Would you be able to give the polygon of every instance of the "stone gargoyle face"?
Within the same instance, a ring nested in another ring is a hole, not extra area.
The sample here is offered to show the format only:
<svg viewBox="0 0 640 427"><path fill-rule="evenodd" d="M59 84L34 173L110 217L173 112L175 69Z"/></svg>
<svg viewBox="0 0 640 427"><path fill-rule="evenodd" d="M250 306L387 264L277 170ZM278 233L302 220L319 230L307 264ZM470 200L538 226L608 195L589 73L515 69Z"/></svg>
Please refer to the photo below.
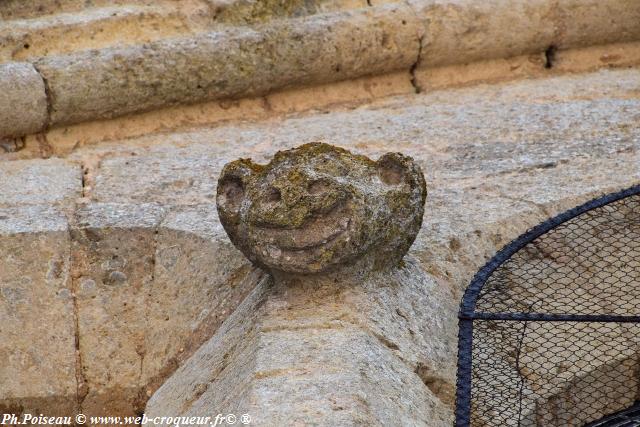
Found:
<svg viewBox="0 0 640 427"><path fill-rule="evenodd" d="M247 159L240 159L227 164L222 171L217 187L217 206L220 219L232 242L254 263L270 271L308 274L337 269L350 265L363 257L371 257L371 268L384 268L398 263L412 244L421 225L426 195L426 184L420 168L411 158L397 153L387 153L376 161L324 143L310 143L290 150L278 152L268 165L258 165Z"/></svg>

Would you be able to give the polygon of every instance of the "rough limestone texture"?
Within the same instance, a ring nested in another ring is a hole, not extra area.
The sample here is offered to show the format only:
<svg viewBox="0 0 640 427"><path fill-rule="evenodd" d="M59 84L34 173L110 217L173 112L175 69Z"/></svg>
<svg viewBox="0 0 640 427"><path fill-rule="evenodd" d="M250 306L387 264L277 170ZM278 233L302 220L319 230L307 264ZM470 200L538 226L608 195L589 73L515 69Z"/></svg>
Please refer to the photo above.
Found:
<svg viewBox="0 0 640 427"><path fill-rule="evenodd" d="M0 368L0 377L7 386L0 394L0 407L14 413L35 412L69 414L79 411L89 415L133 415L143 410L147 399L176 367L212 336L220 325L254 287L264 273L254 268L227 239L211 205L187 207L169 212L158 204L84 203L75 208L70 228L62 211L49 206L29 205L0 209L2 260L0 267L0 317L8 328L2 328L0 352L9 362Z"/></svg>
<svg viewBox="0 0 640 427"><path fill-rule="evenodd" d="M268 165L257 165L246 159L228 163L220 176L217 201L222 223L233 241L253 262L272 272L273 293L268 296L256 289L255 298L264 300L258 308L250 297L245 307L259 312L250 316L239 310L243 343L232 356L218 354L218 348L206 346L185 364L156 394L145 410L150 416L169 415L172 409L182 415L207 415L212 406L233 413L253 413L258 423L296 425L310 422L339 425L428 423L439 426L449 425L454 392L450 384L452 369L450 358L453 328L446 328L438 319L448 310L453 310L451 294L418 269L413 261L400 264L422 223L426 190L423 174L412 158L389 152L376 161L327 144L314 143L277 153ZM243 365L219 368L220 357ZM237 382L223 395L218 392L233 379ZM214 373L204 378L198 376L203 369ZM374 395L370 401L362 402L368 394ZM166 401L177 402L166 408Z"/></svg>
<svg viewBox="0 0 640 427"><path fill-rule="evenodd" d="M557 427L569 425L577 427L599 419L608 414L620 411L630 406L635 402L640 381L637 374L638 356L638 347L631 344L630 336L625 336L625 327L618 324L603 328L602 324L584 323L577 324L565 323L552 325L540 323L528 330L522 346L525 351L519 366L525 377L540 398L537 403L530 399L523 405L524 419L543 421L545 425ZM560 341L561 352L551 344ZM558 353L556 357L549 359L550 352ZM634 332L638 331L637 325Z"/></svg>
<svg viewBox="0 0 640 427"><path fill-rule="evenodd" d="M11 208L0 208L0 322L0 385L0 412L68 415L76 409L76 337L74 309L70 275L70 243L67 220L59 210L45 205L35 205Z"/></svg>
<svg viewBox="0 0 640 427"><path fill-rule="evenodd" d="M80 387L80 404L83 411L92 414L134 414L142 410L145 401L162 380L176 368L179 361L190 354L210 336L259 279L260 273L252 270L228 243L219 246L221 227L208 227L201 209L178 212L167 218L168 223L162 226L166 211L156 204L127 205L98 203L81 207L77 212L73 230L73 282L77 298L82 376ZM220 263L211 263L208 259L219 259Z"/></svg>
<svg viewBox="0 0 640 427"><path fill-rule="evenodd" d="M100 6L93 2L93 7L67 13L49 13L34 19L7 19L0 22L0 61L20 60L33 61L40 57L64 54L76 51L145 43L159 39L186 35L205 30L207 17L191 4L186 5L169 4L165 0L161 0L143 5L129 0L124 3L112 1ZM6 13L6 1L0 4L0 16ZM43 0L33 4L45 9Z"/></svg>
<svg viewBox="0 0 640 427"><path fill-rule="evenodd" d="M0 134L3 138L23 136L61 126L162 109L156 113L170 117L175 107L221 100L226 103L269 94L286 95L291 87L311 89L318 85L403 71L405 85L420 89L545 74L559 52L559 69L568 71L637 65L640 57L640 8L636 0L572 0L568 1L536 0L526 2L461 0L286 0L216 0L156 1L133 0L78 2L46 1L30 6L14 1L0 3L0 15L8 19L0 25L0 60L34 62L5 64L0 75L0 92L11 94L0 102ZM313 97L305 100L317 108L323 103ZM194 115L183 111L181 117L191 121ZM8 68L21 69L26 73L7 72Z"/></svg>
<svg viewBox="0 0 640 427"><path fill-rule="evenodd" d="M250 317L241 312L238 329L244 329L242 348L232 350L234 362L248 361L235 369L219 368L217 348L205 346L212 353L200 351L157 392L145 411L152 416L167 415L176 410L182 415L206 415L212 406L233 413L251 413L260 424L337 423L344 425L429 422L433 425L449 425L454 393L447 379L451 377L452 328L445 328L438 318L455 307L430 303L452 298L411 261L400 264L421 226L427 189L422 172L412 158L389 152L376 161L327 144L313 143L277 153L268 165L258 165L244 158L226 165L218 182L218 212L232 242L257 264L273 273L274 293ZM234 378L237 382L224 397L206 391L221 389ZM193 378L203 369L217 374L203 378ZM362 400L368 393L374 394L368 408ZM176 401L172 407L164 407L166 401ZM338 391L333 387L336 382L344 385ZM256 309L255 304L247 303L248 310ZM310 304L318 309L309 312Z"/></svg>
<svg viewBox="0 0 640 427"><path fill-rule="evenodd" d="M218 220L215 206L210 204L181 208L168 214L157 230L153 282L145 297L146 328L145 333L145 355L142 374L148 396L188 357L210 338L222 323L244 299L264 274L250 264L228 240Z"/></svg>
<svg viewBox="0 0 640 427"><path fill-rule="evenodd" d="M344 9L361 8L367 7L367 0L287 0L283 1L263 0L205 0L214 11L213 15L216 21L235 25L250 25L276 19L287 19Z"/></svg>
<svg viewBox="0 0 640 427"><path fill-rule="evenodd" d="M4 162L0 168L0 206L34 205L41 204L54 204L66 207L70 206L82 194L82 172L80 166L70 161L52 158L45 160L31 160Z"/></svg>
<svg viewBox="0 0 640 427"><path fill-rule="evenodd" d="M262 27L231 28L199 35L189 39L168 39L137 46L88 51L61 56L44 57L36 62L37 68L47 81L51 99L51 123L68 124L90 119L105 118L181 103L190 103L222 98L260 95L276 88L345 79L368 74L376 74L409 68L415 60L419 42L419 25L408 7L391 5L383 8L372 8L315 16L298 20L287 20ZM229 51L232 55L220 55Z"/></svg>
<svg viewBox="0 0 640 427"><path fill-rule="evenodd" d="M315 292L311 281L302 291L292 287L266 289L266 302L238 310L238 314L154 395L147 406L148 414L201 414L212 408L255 411L258 424L305 422L318 418L292 418L277 408L288 407L298 393L303 395L298 404L330 423L348 424L380 422L370 411L401 411L387 400L377 400L378 394L357 395L355 389L369 390L360 377L347 372L363 372L361 362L371 354L382 360L384 349L398 347L400 357L415 361L413 372L444 402L451 401L454 377L456 302L476 269L502 245L536 223L599 194L627 186L640 180L639 137L636 116L638 71L623 72L601 72L576 78L558 78L434 93L424 97L418 106L403 97L365 108L289 118L283 122L224 126L205 131L187 131L169 145L188 139L202 156L233 155L223 144L208 145L205 141L234 141L242 155L267 161L269 148L294 146L301 137L338 143L347 137L350 146L372 155L382 155L393 140L393 148L411 154L421 164L430 185L423 226L402 268L416 268L428 277L413 295L406 284L397 288L400 294L418 302L416 311L406 312L411 303L391 294L376 293L373 286L362 294L353 286L348 299L340 288ZM392 330L402 324L403 315L421 325L440 325L442 330L428 334L429 341L415 348L430 349L426 354L414 353ZM355 315L354 323L379 332L377 346L357 337L361 332L348 331L351 340L360 344L347 350L328 342L341 334ZM141 139L140 149L159 160L166 157L168 149L155 137ZM276 348L289 348L296 339L313 348L295 347L301 361L287 361ZM431 339L443 336L443 348L449 348L447 363L424 363L439 360ZM342 363L341 352L348 352L353 364ZM383 323L370 310L394 319ZM389 361L382 372L398 372ZM444 311L425 309L427 300ZM408 424L434 425L414 418ZM502 366L505 376L512 369L506 361ZM333 393L321 378L332 380ZM256 141L256 135L264 135L267 142ZM356 304L358 294L366 303Z"/></svg>
<svg viewBox="0 0 640 427"><path fill-rule="evenodd" d="M268 165L258 165L245 158L225 165L218 183L217 205L221 221L232 241L253 262L267 270L297 273L317 273L340 268L358 261L363 257L377 269L397 264L413 242L421 226L426 196L426 184L420 167L410 158L398 153L387 153L375 162L370 159L327 144L311 143L290 150L277 153Z"/></svg>
<svg viewBox="0 0 640 427"><path fill-rule="evenodd" d="M453 361L455 328L441 321L456 305L452 297L431 278L427 278L410 259L407 264L391 274L373 275L366 285L350 280L330 282L312 279L276 284L264 282L237 310L214 338L209 341L160 388L148 403L146 413L150 416L175 414L190 415L208 415L213 407L224 413L250 414L257 425L305 425L313 422L322 425L417 425L444 426L451 425Z"/></svg>
<svg viewBox="0 0 640 427"><path fill-rule="evenodd" d="M636 40L640 37L640 5L633 0L596 1L572 0L557 2L538 0L523 2L514 2L506 0L474 1L442 0L431 1L419 0L409 0L423 23L425 30L420 57L419 67L431 67L472 62L542 52L551 47L563 49L625 41Z"/></svg>
<svg viewBox="0 0 640 427"><path fill-rule="evenodd" d="M77 299L78 311L79 348L81 355L82 382L79 386L81 408L88 414L96 415L110 413L133 415L142 408L144 400L142 386L142 365L145 349L144 334L146 327L144 307L145 296L153 280L155 229L163 214L162 208L152 205L141 205L137 207L102 204L94 204L81 208L76 214L76 223L73 228L72 271L74 291Z"/></svg>
<svg viewBox="0 0 640 427"><path fill-rule="evenodd" d="M147 413L213 413L246 406L258 425L288 424L290 401L308 411L297 419L302 425L321 417L338 425L360 424L427 425L451 415L451 393L454 387L457 301L473 274L499 247L545 218L603 193L617 190L640 181L639 70L627 69L561 76L550 74L545 78L380 99L363 106L344 105L322 110L257 120L178 129L89 146L79 143L66 160L76 173L68 195L48 196L67 185L51 179L50 167L61 160L35 160L28 163L0 162L0 195L4 195L2 221L11 223L9 234L30 246L30 233L46 232L60 222L51 210L59 205L70 211L70 224L82 233L90 226L76 223L74 218L95 217L113 218L92 220L103 239L116 247L123 243L141 258L127 263L140 267L134 276L142 282L152 270L158 298L177 300L168 309L159 301L144 301L147 314L144 362L125 346L123 353L138 369L126 367L123 372L135 372L141 404L152 394ZM409 154L421 167L429 186L422 227L401 266L381 284L372 279L369 286L279 286L260 275L226 236L215 210L217 179L226 163L243 156L267 164L276 150L287 150L313 140L327 142L377 159L391 150ZM131 255L98 244L86 246L96 261L87 272L96 277L105 277L101 265L113 255L125 259ZM136 336L141 333L113 327L114 336L101 336L107 349L120 340L116 331ZM12 258L0 257L0 270L18 270ZM170 379L155 395L154 387L160 384L166 360ZM45 207L33 205L32 191L51 201ZM235 296L212 276L227 277ZM245 291L250 295L235 311L232 305ZM0 377L7 378L16 375L0 364ZM119 288L137 293L135 282ZM87 205L72 206L78 194ZM34 210L29 216L13 213L21 209ZM166 210L159 219L151 205ZM47 288L42 279L30 291ZM20 178L3 179L21 169ZM198 346L193 337L206 343L190 357ZM128 232L112 226L118 223L130 228ZM145 259L156 257L153 270ZM80 163L86 173L81 184ZM0 394L2 405L11 402ZM46 185L37 186L39 175Z"/></svg>
<svg viewBox="0 0 640 427"><path fill-rule="evenodd" d="M44 81L33 65L27 63L9 62L0 65L0 123L0 138L20 137L26 134L38 132L46 127L48 120L48 107Z"/></svg>

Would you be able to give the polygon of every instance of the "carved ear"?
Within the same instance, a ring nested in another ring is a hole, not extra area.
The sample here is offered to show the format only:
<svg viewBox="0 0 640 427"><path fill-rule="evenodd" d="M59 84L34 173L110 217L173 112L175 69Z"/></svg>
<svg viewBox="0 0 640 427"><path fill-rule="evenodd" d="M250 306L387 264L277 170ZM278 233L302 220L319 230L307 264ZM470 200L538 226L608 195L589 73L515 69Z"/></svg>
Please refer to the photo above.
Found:
<svg viewBox="0 0 640 427"><path fill-rule="evenodd" d="M256 165L247 159L240 159L225 165L218 181L217 192L217 207L221 214L229 218L234 218L239 212L245 197L245 189L247 180L254 172Z"/></svg>
<svg viewBox="0 0 640 427"><path fill-rule="evenodd" d="M399 185L406 181L407 166L402 155L398 153L385 153L377 162L378 171L381 181L388 185Z"/></svg>
<svg viewBox="0 0 640 427"><path fill-rule="evenodd" d="M398 185L403 183L407 183L411 184L415 183L416 174L422 174L419 167L411 157L405 156L399 153L385 153L377 162L378 172L381 179L386 185Z"/></svg>
<svg viewBox="0 0 640 427"><path fill-rule="evenodd" d="M404 184L408 184L412 191L418 190L424 202L426 198L426 184L423 173L420 167L411 157L403 155L399 153L387 153L377 160L378 171L380 178L385 185L394 186Z"/></svg>

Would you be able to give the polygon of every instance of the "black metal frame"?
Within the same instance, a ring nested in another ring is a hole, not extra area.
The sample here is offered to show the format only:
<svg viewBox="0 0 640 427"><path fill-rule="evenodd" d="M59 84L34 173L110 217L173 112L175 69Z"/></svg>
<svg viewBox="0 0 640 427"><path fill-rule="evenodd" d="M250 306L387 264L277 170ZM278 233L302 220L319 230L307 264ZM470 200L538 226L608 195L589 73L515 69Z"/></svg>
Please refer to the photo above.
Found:
<svg viewBox="0 0 640 427"><path fill-rule="evenodd" d="M591 200L579 206L564 212L534 227L505 246L479 270L470 283L464 294L460 307L459 316L458 369L457 378L455 427L469 427L471 421L473 325L475 320L551 321L594 322L640 322L640 316L586 315L576 315L516 312L512 313L489 313L476 311L476 303L484 286L495 270L507 261L522 248L544 234L564 223L587 212L631 196L640 195L640 184L635 186ZM628 410L634 409L638 411L638 406ZM593 424L597 425L610 425L608 424Z"/></svg>
<svg viewBox="0 0 640 427"><path fill-rule="evenodd" d="M640 401L636 401L634 405L622 411L615 413L593 423L589 423L586 427L635 427L640 425Z"/></svg>

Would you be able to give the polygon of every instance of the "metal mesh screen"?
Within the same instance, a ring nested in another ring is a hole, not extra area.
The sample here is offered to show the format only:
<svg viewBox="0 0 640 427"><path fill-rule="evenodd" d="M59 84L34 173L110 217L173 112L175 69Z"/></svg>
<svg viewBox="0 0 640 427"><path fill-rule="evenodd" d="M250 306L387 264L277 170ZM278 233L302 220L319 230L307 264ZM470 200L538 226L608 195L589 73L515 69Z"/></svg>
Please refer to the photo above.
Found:
<svg viewBox="0 0 640 427"><path fill-rule="evenodd" d="M601 420L633 406L640 395L640 185L596 199L542 223L508 245L480 270L465 293L460 312L459 361L456 418L456 426L581 426ZM593 424L598 425L640 426L640 415L632 411L625 414L624 424Z"/></svg>

